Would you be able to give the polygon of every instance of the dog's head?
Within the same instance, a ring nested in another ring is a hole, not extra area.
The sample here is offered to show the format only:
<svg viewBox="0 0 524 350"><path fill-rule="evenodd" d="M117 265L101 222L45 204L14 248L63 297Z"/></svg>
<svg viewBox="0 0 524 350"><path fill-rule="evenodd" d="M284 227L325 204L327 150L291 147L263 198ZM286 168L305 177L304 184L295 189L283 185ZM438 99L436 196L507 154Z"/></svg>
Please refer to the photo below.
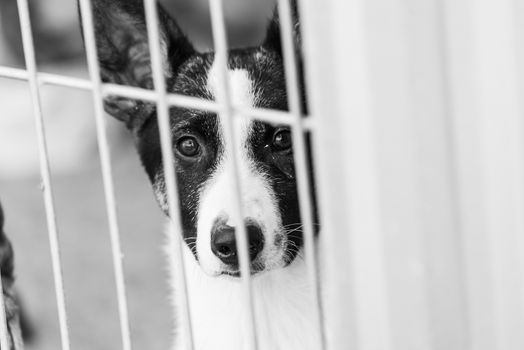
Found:
<svg viewBox="0 0 524 350"><path fill-rule="evenodd" d="M183 236L203 270L210 275L239 275L238 261L234 234L239 225L245 225L250 245L250 256L254 273L287 266L295 259L302 245L302 235L297 193L290 128L286 125L274 125L235 117L235 142L240 151L239 168L244 218L237 217L234 205L231 161L235 158L227 152L222 116L194 109L174 107L170 111L171 129L182 215ZM142 0L94 0L94 7L98 53L104 81L152 89L152 74ZM278 20L276 15L270 22L266 38L259 47L229 51L228 76L234 105L246 107L261 107L280 110L287 110L285 81ZM172 18L159 7L161 44L168 91L214 101L220 87L213 52L201 53L197 52ZM168 214L157 117L154 104L119 98L108 98L105 102L106 111L124 122L132 133L144 167L151 181L160 206ZM296 44L300 42L296 20Z"/></svg>

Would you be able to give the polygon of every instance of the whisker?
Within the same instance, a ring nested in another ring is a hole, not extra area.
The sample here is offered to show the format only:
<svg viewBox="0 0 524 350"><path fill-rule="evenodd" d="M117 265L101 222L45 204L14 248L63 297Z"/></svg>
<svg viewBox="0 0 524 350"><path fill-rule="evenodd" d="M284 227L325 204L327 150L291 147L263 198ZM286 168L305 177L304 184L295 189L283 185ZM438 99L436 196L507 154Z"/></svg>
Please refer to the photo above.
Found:
<svg viewBox="0 0 524 350"><path fill-rule="evenodd" d="M302 232L302 227L298 227L298 228L284 232L288 235L292 234L298 231Z"/></svg>
<svg viewBox="0 0 524 350"><path fill-rule="evenodd" d="M292 223L284 225L283 227L287 227L299 225L303 225L302 224L301 222L296 222L298 223Z"/></svg>

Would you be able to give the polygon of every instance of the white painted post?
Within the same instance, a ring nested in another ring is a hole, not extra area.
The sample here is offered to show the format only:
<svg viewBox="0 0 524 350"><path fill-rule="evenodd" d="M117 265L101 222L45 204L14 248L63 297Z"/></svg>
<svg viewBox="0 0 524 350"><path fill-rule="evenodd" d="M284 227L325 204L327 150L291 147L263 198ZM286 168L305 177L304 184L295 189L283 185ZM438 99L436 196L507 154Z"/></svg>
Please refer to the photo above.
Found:
<svg viewBox="0 0 524 350"><path fill-rule="evenodd" d="M466 267L467 299L470 350L496 349L500 350L519 349L524 347L524 316L523 239L524 229L523 136L522 107L519 100L518 68L517 53L516 3L511 0L494 1L482 0L473 2L465 1L446 1L447 36L454 117L454 142L456 146L456 163L460 209L460 223Z"/></svg>
<svg viewBox="0 0 524 350"><path fill-rule="evenodd" d="M303 30L307 85L311 114L315 121L314 140L316 172L320 210L322 250L322 285L325 289L324 303L327 349L390 349L391 340L381 225L379 203L377 158L369 73L364 1L359 0L339 1L321 1L310 0L301 2L302 26Z"/></svg>

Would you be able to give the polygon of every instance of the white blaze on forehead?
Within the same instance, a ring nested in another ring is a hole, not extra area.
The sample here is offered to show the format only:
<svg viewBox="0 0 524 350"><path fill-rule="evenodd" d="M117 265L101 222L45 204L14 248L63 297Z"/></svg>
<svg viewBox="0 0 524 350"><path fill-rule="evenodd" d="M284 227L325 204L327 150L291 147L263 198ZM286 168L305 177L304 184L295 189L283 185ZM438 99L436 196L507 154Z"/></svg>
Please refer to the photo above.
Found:
<svg viewBox="0 0 524 350"><path fill-rule="evenodd" d="M227 70L227 78L229 79L230 89L230 97L234 106L245 107L254 107L256 100L256 96L254 90L253 82L250 77L248 71L244 69ZM215 99L219 95L217 93L222 86L219 80L220 78L219 70L220 68L216 60L208 74L207 89Z"/></svg>
<svg viewBox="0 0 524 350"><path fill-rule="evenodd" d="M200 194L197 228L197 251L199 262L204 270L211 274L220 272L221 264L218 258L214 256L211 250L211 230L216 219L220 217L227 218L227 224L234 227L244 223L246 218L253 220L260 226L265 237L265 247L259 256L269 265L274 264L278 254L273 243L275 235L281 228L281 220L276 196L265 174L257 170L254 161L249 153L249 135L252 131L251 124L247 118L240 118L234 117L234 137L235 145L240 151L240 156L237 162L241 184L240 193L245 218L238 218L235 208L233 192L235 187L232 163L234 155L227 152L228 147L224 147L224 153L221 158L215 172L202 188ZM255 106L256 96L254 87L248 72L242 69L227 70L231 95L230 97L234 106L247 108ZM212 96L217 96L222 85L219 80L218 67L214 64L208 74L207 88ZM223 116L218 115L220 142L225 145L224 135Z"/></svg>
<svg viewBox="0 0 524 350"><path fill-rule="evenodd" d="M252 81L247 70L243 69L228 69L226 77L229 83L230 95L231 102L234 106L247 108L255 106L256 100L256 95ZM233 118L233 123L235 134L235 147L241 147L244 152L241 153L243 161L249 161L247 153L247 143L251 127L251 123L248 118ZM216 100L222 85L220 81L219 63L215 60L208 74L207 87L208 91ZM220 137L225 145L223 128L224 124L222 119L227 116L218 115Z"/></svg>
<svg viewBox="0 0 524 350"><path fill-rule="evenodd" d="M254 93L253 84L251 79L247 70L243 69L228 69L226 77L229 84L231 103L235 106L247 108L253 107L256 99ZM248 147L247 143L252 123L246 118L241 118L234 117L233 120L235 147L241 148L240 157L237 163L242 177L246 177L247 173L251 167L252 161L248 153ZM215 186L223 189L229 191L229 197L224 197L225 193L221 194L214 192L214 200L232 200L232 196L231 187L237 185L232 182L233 175L230 160L235 156L232 154L227 154L227 147L224 148L224 154L211 181L208 182L209 187ZM219 94L219 90L223 85L220 81L219 63L215 60L208 74L207 89L217 101ZM222 119L230 116L218 115L219 127L219 137L224 147L227 142L224 136L224 123ZM232 226L237 226L242 221L235 217L236 212L224 212L223 214L229 218L228 224ZM201 203L206 206L209 203Z"/></svg>

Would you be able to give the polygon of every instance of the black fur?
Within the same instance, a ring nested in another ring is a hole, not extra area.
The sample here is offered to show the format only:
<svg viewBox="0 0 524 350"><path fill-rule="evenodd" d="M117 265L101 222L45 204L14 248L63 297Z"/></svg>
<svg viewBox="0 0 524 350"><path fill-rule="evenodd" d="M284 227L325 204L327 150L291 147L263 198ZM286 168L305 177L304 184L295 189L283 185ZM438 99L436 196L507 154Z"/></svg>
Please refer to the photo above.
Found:
<svg viewBox="0 0 524 350"><path fill-rule="evenodd" d="M10 350L17 350L22 349L23 345L22 336L22 332L20 326L20 319L19 300L18 300L14 290L14 254L12 246L3 229L4 221L4 217L2 208L0 204L0 257L1 275L3 288L2 292L4 297L5 306L10 345Z"/></svg>
<svg viewBox="0 0 524 350"><path fill-rule="evenodd" d="M93 0L92 4L95 21L95 29L98 55L101 69L102 81L150 89L154 88L153 81L144 9L142 0ZM169 71L168 78L176 74L178 67L194 54L194 49L178 26L167 14L159 4L158 9L161 36L164 44L167 49L167 57L169 64ZM105 108L108 113L125 122L129 129L133 131L139 130L153 112L152 105L132 100L115 97L105 99Z"/></svg>
<svg viewBox="0 0 524 350"><path fill-rule="evenodd" d="M275 9L266 34L266 37L262 45L272 51L277 52L281 57L282 55L281 31L280 29L280 17L277 10ZM295 42L295 48L298 54L299 53L298 57L301 58L300 52L301 46L302 48L299 18L298 6L296 0L291 0L291 8L293 19L293 31Z"/></svg>

